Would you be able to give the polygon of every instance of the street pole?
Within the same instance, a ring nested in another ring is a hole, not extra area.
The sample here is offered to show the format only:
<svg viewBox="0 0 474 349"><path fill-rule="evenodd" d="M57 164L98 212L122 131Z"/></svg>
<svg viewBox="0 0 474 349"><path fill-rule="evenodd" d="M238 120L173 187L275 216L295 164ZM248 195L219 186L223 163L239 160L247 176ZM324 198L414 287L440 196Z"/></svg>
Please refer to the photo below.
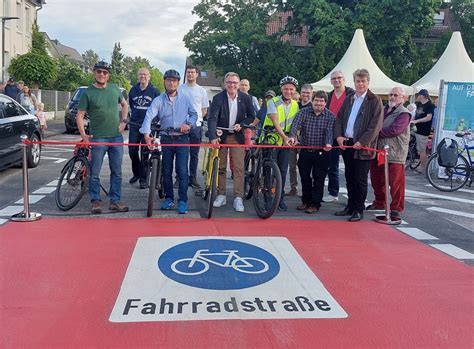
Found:
<svg viewBox="0 0 474 349"><path fill-rule="evenodd" d="M19 19L19 17L0 17L2 21L2 51L1 55L2 59L2 75L1 73L2 78L1 82L6 82L4 81L5 67L5 22L8 20L15 19Z"/></svg>

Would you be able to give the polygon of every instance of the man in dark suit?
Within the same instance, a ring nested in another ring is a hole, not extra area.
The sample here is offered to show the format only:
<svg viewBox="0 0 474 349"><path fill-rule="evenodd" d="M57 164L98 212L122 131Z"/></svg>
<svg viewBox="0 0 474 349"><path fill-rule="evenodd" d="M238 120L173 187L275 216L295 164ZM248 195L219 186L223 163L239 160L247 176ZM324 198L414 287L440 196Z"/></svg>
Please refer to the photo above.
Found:
<svg viewBox="0 0 474 349"><path fill-rule="evenodd" d="M214 144L219 142L216 132L217 127L228 128L233 130L231 131L223 130L223 134L220 138L220 143L225 144L244 144L245 140L243 130L241 124L249 125L255 120L255 112L250 96L239 91L240 78L238 74L229 71L224 77L225 90L218 94L213 98L208 117L208 131L210 142ZM244 163L245 151L243 147L222 147L219 151L219 160L218 195L213 204L214 207L220 207L226 204L226 176L228 151L233 158L234 168L234 200L233 207L238 212L244 212L243 198L244 176Z"/></svg>
<svg viewBox="0 0 474 349"><path fill-rule="evenodd" d="M355 94L346 97L336 119L335 128L335 135L338 146L351 146L351 148L342 149L341 151L345 166L345 175L348 194L348 203L344 210L335 213L336 216L350 216L349 221L353 222L360 221L363 217L363 211L365 208L365 200L367 195L368 179L368 174L371 161L376 155L375 151L365 150L361 148L369 148L376 149L378 135L383 123L383 107L380 97L374 94L368 89L370 78L369 72L365 69L358 69L353 74L355 89Z"/></svg>

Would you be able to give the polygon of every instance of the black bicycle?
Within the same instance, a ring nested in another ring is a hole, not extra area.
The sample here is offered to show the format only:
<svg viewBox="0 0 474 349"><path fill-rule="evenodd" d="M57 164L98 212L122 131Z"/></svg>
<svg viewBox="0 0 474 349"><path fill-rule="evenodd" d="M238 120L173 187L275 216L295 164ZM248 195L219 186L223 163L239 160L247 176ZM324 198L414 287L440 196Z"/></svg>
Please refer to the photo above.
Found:
<svg viewBox="0 0 474 349"><path fill-rule="evenodd" d="M276 210L280 201L282 190L282 181L279 168L272 156L272 148L250 148L247 152L245 157L244 164L245 177L244 178L244 198L248 200L252 197L254 207L257 214L260 218L265 219L271 217ZM273 126L267 126L261 130L262 134L261 139L254 137L251 139L262 145L276 145L279 139L274 133L275 131ZM243 126L243 128L255 129L255 126Z"/></svg>
<svg viewBox="0 0 474 349"><path fill-rule="evenodd" d="M63 211L66 211L71 209L77 205L84 195L88 188L90 176L90 158L91 160L90 146L81 144L77 144L74 149L73 157L68 161L62 169L57 185L55 195L55 201L58 208ZM86 135L89 133L89 122L87 118L84 118ZM104 187L100 184L102 190L107 196L108 193Z"/></svg>

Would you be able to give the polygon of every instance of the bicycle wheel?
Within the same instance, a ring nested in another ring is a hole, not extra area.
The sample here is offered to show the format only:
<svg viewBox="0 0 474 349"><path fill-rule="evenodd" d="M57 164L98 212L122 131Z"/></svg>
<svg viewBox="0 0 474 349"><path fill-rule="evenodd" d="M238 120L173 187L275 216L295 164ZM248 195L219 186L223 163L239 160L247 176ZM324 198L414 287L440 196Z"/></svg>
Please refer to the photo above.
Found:
<svg viewBox="0 0 474 349"><path fill-rule="evenodd" d="M420 158L418 153L416 149L416 144L415 147L412 149L410 149L409 158L409 168L412 170L414 170L419 167L420 163Z"/></svg>
<svg viewBox="0 0 474 349"><path fill-rule="evenodd" d="M150 167L151 165L151 170L149 182L149 192L147 210L147 217L151 217L153 213L155 194L157 190L156 186L158 177L158 172L162 170L160 168L159 159L157 158L153 158L152 157Z"/></svg>
<svg viewBox="0 0 474 349"><path fill-rule="evenodd" d="M254 179L253 192L253 201L254 207L258 216L263 219L266 219L272 216L278 205L281 197L282 187L282 181L280 171L277 165L274 161L266 160L261 167L257 168Z"/></svg>
<svg viewBox="0 0 474 349"><path fill-rule="evenodd" d="M427 163L426 175L430 184L437 189L444 192L451 192L462 188L470 178L470 166L468 160L463 155L459 154L457 160L455 167L442 167L438 165L438 154L434 153L429 159Z"/></svg>
<svg viewBox="0 0 474 349"><path fill-rule="evenodd" d="M71 210L80 201L87 189L90 172L90 166L86 158L82 157L74 157L69 160L63 168L56 188L55 199L57 207L63 211Z"/></svg>
<svg viewBox="0 0 474 349"><path fill-rule="evenodd" d="M253 184L252 186L254 176L255 174L255 158L253 155L253 150L251 149L246 153L244 163L244 197L247 201L248 200L252 197L253 193Z"/></svg>
<svg viewBox="0 0 474 349"><path fill-rule="evenodd" d="M212 173L211 174L210 186L209 191L207 195L207 219L211 218L213 210L213 203L215 199L217 190L218 165L218 158L215 158L213 161Z"/></svg>

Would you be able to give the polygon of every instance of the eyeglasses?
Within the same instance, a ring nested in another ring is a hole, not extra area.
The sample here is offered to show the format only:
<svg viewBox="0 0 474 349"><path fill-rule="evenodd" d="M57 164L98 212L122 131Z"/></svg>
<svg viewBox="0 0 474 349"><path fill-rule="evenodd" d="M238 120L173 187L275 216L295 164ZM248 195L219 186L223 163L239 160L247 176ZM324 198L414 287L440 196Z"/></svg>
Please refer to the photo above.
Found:
<svg viewBox="0 0 474 349"><path fill-rule="evenodd" d="M98 74L107 75L110 73L106 70L102 70L99 69L97 70L94 71Z"/></svg>
<svg viewBox="0 0 474 349"><path fill-rule="evenodd" d="M340 80L344 78L342 77L335 77L331 78L331 80Z"/></svg>
<svg viewBox="0 0 474 349"><path fill-rule="evenodd" d="M398 97L399 95L400 94L395 94L389 93L389 96Z"/></svg>
<svg viewBox="0 0 474 349"><path fill-rule="evenodd" d="M232 85L236 85L240 83L237 81L227 81L224 83Z"/></svg>

